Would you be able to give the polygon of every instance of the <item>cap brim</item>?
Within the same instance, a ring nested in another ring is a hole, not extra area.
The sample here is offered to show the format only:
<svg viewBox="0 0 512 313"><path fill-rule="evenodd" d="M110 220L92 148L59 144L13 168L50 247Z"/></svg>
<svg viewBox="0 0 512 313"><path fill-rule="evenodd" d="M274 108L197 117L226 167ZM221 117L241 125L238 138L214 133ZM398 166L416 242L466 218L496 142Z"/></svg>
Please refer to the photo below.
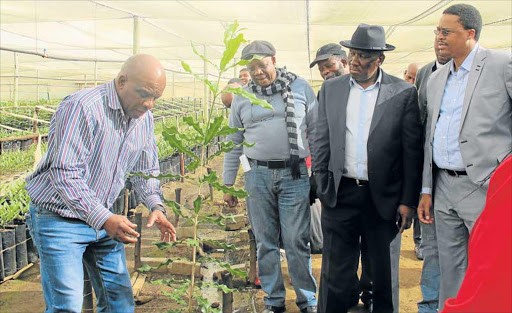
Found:
<svg viewBox="0 0 512 313"><path fill-rule="evenodd" d="M329 59L330 55L331 56L336 54L322 54L324 55L317 56L314 61L310 64L310 68L313 68L318 62Z"/></svg>
<svg viewBox="0 0 512 313"><path fill-rule="evenodd" d="M242 54L241 59L246 60L250 60L254 58L252 57L256 55L259 56L262 58L270 56L275 56L270 54L253 53L249 53L251 54L243 55Z"/></svg>
<svg viewBox="0 0 512 313"><path fill-rule="evenodd" d="M343 46L349 48L363 50L382 51L390 51L395 50L395 46L388 44L387 43L385 47L365 47L354 45L350 42L352 41L340 41L339 43Z"/></svg>

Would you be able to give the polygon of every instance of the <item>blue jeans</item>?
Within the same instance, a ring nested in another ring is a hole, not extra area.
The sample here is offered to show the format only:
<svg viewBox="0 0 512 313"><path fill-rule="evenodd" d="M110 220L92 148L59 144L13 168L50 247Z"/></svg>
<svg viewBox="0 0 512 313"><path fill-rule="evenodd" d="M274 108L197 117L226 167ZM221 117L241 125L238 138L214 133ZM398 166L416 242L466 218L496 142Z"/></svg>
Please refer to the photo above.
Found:
<svg viewBox="0 0 512 313"><path fill-rule="evenodd" d="M439 292L440 284L440 271L439 258L436 234L435 223L427 224L421 223L421 232L422 236L420 248L424 256L420 286L423 298L418 304L418 313L436 313L438 310Z"/></svg>
<svg viewBox="0 0 512 313"><path fill-rule="evenodd" d="M301 178L297 180L292 179L290 168L272 169L257 165L254 161L250 161L251 170L245 173L245 187L250 196L246 200L250 222L255 235L257 247L258 273L263 291L267 294L264 299L266 305L281 307L285 306L285 289L281 269L279 250L279 238L281 233L288 263L288 269L297 298L296 299L297 306L301 309L310 306L317 306L317 301L315 295L317 286L312 273L309 242L310 224L309 189L309 180L306 165L302 161L301 168Z"/></svg>
<svg viewBox="0 0 512 313"><path fill-rule="evenodd" d="M64 218L57 214L31 204L29 213L27 215L27 224L40 256L40 266L42 287L46 305L45 313L56 312L81 312L83 300L83 265L85 265L97 298L97 312L103 312L129 313L134 312L134 302L130 279L125 260L124 245L111 239L104 230L98 231L91 227L81 220Z"/></svg>

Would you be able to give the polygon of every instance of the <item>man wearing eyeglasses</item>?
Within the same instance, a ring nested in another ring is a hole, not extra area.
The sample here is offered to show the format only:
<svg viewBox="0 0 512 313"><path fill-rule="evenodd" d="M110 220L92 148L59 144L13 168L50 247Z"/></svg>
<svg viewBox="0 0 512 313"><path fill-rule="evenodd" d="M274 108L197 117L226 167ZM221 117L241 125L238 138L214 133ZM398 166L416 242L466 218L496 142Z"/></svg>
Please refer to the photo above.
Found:
<svg viewBox="0 0 512 313"><path fill-rule="evenodd" d="M432 74L427 86L428 117L427 118L422 193L418 209L418 214L421 221L428 224L433 222L435 217L441 275L439 302L439 310L443 309L446 299L456 296L466 272L469 234L485 203L489 177L495 168L512 151L512 64L510 52L490 50L481 47L478 42L482 27L482 19L477 9L468 4L458 4L445 9L435 32L440 55L450 55L454 58L444 66ZM435 202L433 213L431 208Z"/></svg>

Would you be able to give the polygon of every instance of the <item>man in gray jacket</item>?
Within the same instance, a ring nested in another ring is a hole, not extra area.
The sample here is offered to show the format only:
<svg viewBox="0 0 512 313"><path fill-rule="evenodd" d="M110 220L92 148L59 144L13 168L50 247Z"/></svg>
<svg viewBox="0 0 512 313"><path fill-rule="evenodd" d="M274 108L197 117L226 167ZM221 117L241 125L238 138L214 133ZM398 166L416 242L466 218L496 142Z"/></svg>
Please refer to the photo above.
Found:
<svg viewBox="0 0 512 313"><path fill-rule="evenodd" d="M423 299L418 304L418 313L437 313L438 309L439 288L440 280L439 258L435 226L434 222L431 224L420 223L421 232L421 237L420 250L423 256L423 264L420 285ZM425 125L427 113L427 83L432 73L448 62L452 57L448 54L439 54L438 42L434 39L434 49L436 56L436 60L431 62L424 66L417 72L415 84L418 90L418 100L420 109L420 113L422 125Z"/></svg>
<svg viewBox="0 0 512 313"><path fill-rule="evenodd" d="M310 230L309 183L308 173L304 159L309 155L309 148L305 129L311 129L313 118L312 112L317 102L313 91L306 81L283 68L276 68L275 48L267 41L254 41L243 49L241 59L252 60L247 66L252 79L244 89L259 98L266 100L274 109L269 109L253 104L245 97L235 96L232 103L229 121L229 126L243 129L227 138L237 144L247 141L255 146L235 149L225 155L223 180L226 185L233 185L241 161L245 174L245 188L250 195L246 200L251 225L255 235L257 246L258 272L262 289L266 292L264 313L280 313L285 311L285 289L282 277L279 250L279 238L281 234L286 254L289 272L297 298L296 303L302 313L316 313L316 283L312 274L310 250L308 243ZM228 205L236 205L236 198L225 194L224 199Z"/></svg>
<svg viewBox="0 0 512 313"><path fill-rule="evenodd" d="M456 296L466 273L469 235L474 224L485 206L488 180L497 166L512 150L512 64L510 52L485 49L478 42L482 27L482 18L477 9L468 4L457 4L445 9L435 32L440 54L450 54L453 58L447 64L431 75L427 87L427 122L425 132L424 166L423 173L422 194L418 209L418 216L423 223L432 224L435 218L441 277L439 300L439 310L442 310L447 299ZM430 210L433 204L434 213Z"/></svg>

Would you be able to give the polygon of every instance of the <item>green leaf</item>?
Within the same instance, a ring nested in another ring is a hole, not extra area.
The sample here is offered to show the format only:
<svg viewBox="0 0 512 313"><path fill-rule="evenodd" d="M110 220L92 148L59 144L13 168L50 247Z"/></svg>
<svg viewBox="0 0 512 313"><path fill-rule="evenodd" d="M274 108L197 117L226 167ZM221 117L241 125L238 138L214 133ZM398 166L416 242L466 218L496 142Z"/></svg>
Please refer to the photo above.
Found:
<svg viewBox="0 0 512 313"><path fill-rule="evenodd" d="M190 126L195 130L202 136L204 136L203 130L199 124L199 123L194 121L194 119L190 116L185 116L184 118L183 116L183 121L188 125Z"/></svg>
<svg viewBox="0 0 512 313"><path fill-rule="evenodd" d="M218 92L218 88L217 84L213 83L210 81L205 77L200 76L194 73L193 72L191 68L186 62L182 61L181 62L182 66L185 71L193 75L199 80L204 82L209 88L212 92L212 93L217 94Z"/></svg>
<svg viewBox="0 0 512 313"><path fill-rule="evenodd" d="M237 36L231 39L229 39L225 45L225 49L220 64L220 70L223 71L226 69L226 65L232 60L234 56L237 52L242 42L247 42L244 38L243 34L238 34Z"/></svg>
<svg viewBox="0 0 512 313"><path fill-rule="evenodd" d="M224 120L224 116L219 116L214 118L214 121L210 123L207 128L206 135L205 133L203 145L208 145L214 137L219 136L218 132L221 127Z"/></svg>
<svg viewBox="0 0 512 313"><path fill-rule="evenodd" d="M213 217L210 216L202 218L199 220L202 222L212 223L217 225L221 227L225 227L225 223L223 223L224 219L225 218L219 217Z"/></svg>
<svg viewBox="0 0 512 313"><path fill-rule="evenodd" d="M254 146L254 144L249 144L245 142L244 142L241 144L236 145L231 141L226 141L228 142L223 142L219 143L220 147L218 151L208 157L208 160L210 160L222 154L223 153L228 152L232 150L237 147L243 146L250 147Z"/></svg>
<svg viewBox="0 0 512 313"><path fill-rule="evenodd" d="M214 240L208 239L204 239L203 242L208 242L215 246L219 246L226 250L236 250L236 246L233 244L227 244L224 242L222 242Z"/></svg>
<svg viewBox="0 0 512 313"><path fill-rule="evenodd" d="M197 239L195 240L191 238L188 238L183 241L187 244L186 245L191 247L194 246L199 247L200 242Z"/></svg>
<svg viewBox="0 0 512 313"><path fill-rule="evenodd" d="M153 268L147 264L144 264L142 267L138 268L138 271L141 272L148 272Z"/></svg>
<svg viewBox="0 0 512 313"><path fill-rule="evenodd" d="M184 70L187 72L192 74L192 71L190 67L186 62L182 61L181 60L181 64Z"/></svg>
<svg viewBox="0 0 512 313"><path fill-rule="evenodd" d="M226 92L228 92L242 96L248 99L253 104L258 105L262 107L267 109L274 110L274 109L266 100L257 98L255 94L253 93L248 92L248 91L241 87L234 88L232 87L228 87L223 90Z"/></svg>
<svg viewBox="0 0 512 313"><path fill-rule="evenodd" d="M197 159L197 157L185 144L179 137L177 134L168 131L164 131L162 134L164 138L168 143L179 151L192 157L196 159Z"/></svg>
<svg viewBox="0 0 512 313"><path fill-rule="evenodd" d="M201 160L197 159L193 161L192 161L185 167L188 171L192 172L196 170L200 165L200 161Z"/></svg>
<svg viewBox="0 0 512 313"><path fill-rule="evenodd" d="M215 67L215 69L219 70L219 69L217 65L213 63L197 51L197 50L193 42L191 42L191 46L193 50L194 54L195 54L200 57L203 61L208 63Z"/></svg>
<svg viewBox="0 0 512 313"><path fill-rule="evenodd" d="M139 172L137 173L131 173L130 172L129 177L135 176L133 177L142 177L145 179L152 179L152 178L156 179L169 178L173 180L179 180L182 178L189 178L189 177L185 175L186 176L177 175L169 173L167 174L151 175L147 175Z"/></svg>
<svg viewBox="0 0 512 313"><path fill-rule="evenodd" d="M202 181L206 182L212 185L215 189L234 196L238 198L244 198L248 196L248 192L242 189L237 189L233 187L234 186L229 187L223 184L219 183L218 178L215 171L212 171L210 174L206 175L202 178Z"/></svg>
<svg viewBox="0 0 512 313"><path fill-rule="evenodd" d="M194 201L193 203L194 207L194 211L196 215L200 213L202 202L202 196L200 195L198 195Z"/></svg>
<svg viewBox="0 0 512 313"><path fill-rule="evenodd" d="M232 134L233 134L239 131L239 129L235 127L231 127L227 125L221 128L221 129L217 131L216 136L226 136Z"/></svg>
<svg viewBox="0 0 512 313"><path fill-rule="evenodd" d="M141 267L138 270L141 272L148 272L153 269L158 269L162 267L166 266L174 261L171 259L167 259L167 261L163 262L157 266L153 267L147 264L145 264Z"/></svg>
<svg viewBox="0 0 512 313"><path fill-rule="evenodd" d="M169 248L174 247L178 245L183 243L182 239L177 241L171 242L157 241L152 243L155 245L156 245L159 250L164 250Z"/></svg>
<svg viewBox="0 0 512 313"><path fill-rule="evenodd" d="M201 287L203 288L206 287L215 288L218 290L220 290L225 293L231 293L235 291L236 291L236 289L232 289L223 284L202 281Z"/></svg>
<svg viewBox="0 0 512 313"><path fill-rule="evenodd" d="M231 265L220 260L210 257L206 257L201 259L204 262L214 262L218 264L221 267L225 269L231 273L231 275L236 276L243 277L247 277L247 275L248 275L246 271L235 269L232 268Z"/></svg>

